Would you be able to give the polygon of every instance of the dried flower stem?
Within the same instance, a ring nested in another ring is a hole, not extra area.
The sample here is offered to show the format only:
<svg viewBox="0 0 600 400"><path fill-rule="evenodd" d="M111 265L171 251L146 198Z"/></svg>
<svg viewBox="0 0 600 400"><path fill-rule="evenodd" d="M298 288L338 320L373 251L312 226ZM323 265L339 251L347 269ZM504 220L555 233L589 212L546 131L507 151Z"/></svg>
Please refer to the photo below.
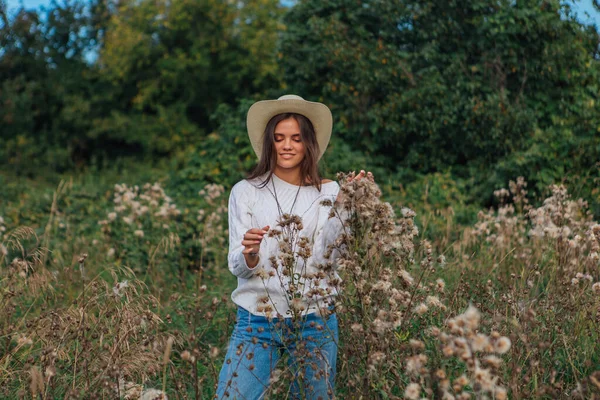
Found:
<svg viewBox="0 0 600 400"><path fill-rule="evenodd" d="M167 371L167 365L168 367L171 352L174 339L170 335L167 341L163 358L163 382L162 391L166 393Z"/></svg>

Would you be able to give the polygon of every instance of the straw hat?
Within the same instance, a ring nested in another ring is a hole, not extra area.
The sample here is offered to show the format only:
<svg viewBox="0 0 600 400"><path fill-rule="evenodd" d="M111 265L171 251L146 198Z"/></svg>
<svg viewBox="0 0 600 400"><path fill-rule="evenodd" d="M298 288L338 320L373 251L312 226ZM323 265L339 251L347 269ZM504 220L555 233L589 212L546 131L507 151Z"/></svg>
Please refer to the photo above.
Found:
<svg viewBox="0 0 600 400"><path fill-rule="evenodd" d="M247 128L252 147L259 159L261 158L263 139L265 129L267 124L274 116L284 113L295 113L300 114L308 118L311 122L315 130L317 141L319 145L320 153L318 159L320 159L324 153L330 140L332 129L332 114L328 107L322 103L306 101L300 96L290 94L279 97L277 100L269 100L259 101L253 104L250 108L247 115Z"/></svg>

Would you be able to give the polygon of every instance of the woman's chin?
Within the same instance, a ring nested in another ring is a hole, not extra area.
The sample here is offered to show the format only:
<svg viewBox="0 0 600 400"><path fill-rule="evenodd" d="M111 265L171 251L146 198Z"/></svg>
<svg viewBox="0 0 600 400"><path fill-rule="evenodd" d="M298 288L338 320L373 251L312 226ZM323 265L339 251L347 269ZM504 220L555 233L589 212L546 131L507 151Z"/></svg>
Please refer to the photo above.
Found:
<svg viewBox="0 0 600 400"><path fill-rule="evenodd" d="M279 170L288 172L296 169L300 170L300 163L298 162L284 160L286 161L280 162L279 161L277 166Z"/></svg>

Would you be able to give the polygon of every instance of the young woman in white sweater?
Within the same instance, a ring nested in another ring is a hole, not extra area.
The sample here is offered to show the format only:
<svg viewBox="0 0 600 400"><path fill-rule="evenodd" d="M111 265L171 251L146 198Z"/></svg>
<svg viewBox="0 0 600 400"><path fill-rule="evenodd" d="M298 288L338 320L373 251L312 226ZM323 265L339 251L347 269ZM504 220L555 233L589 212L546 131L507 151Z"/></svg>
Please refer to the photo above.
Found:
<svg viewBox="0 0 600 400"><path fill-rule="evenodd" d="M259 162L250 176L233 187L229 202L229 269L239 280L231 298L238 307L237 320L219 377L216 399L260 399L276 391L283 391L289 398L324 399L333 398L338 336L337 319L333 307L339 281L335 268L335 252L330 248L344 228L340 216L330 218L330 213L338 199L338 183L319 177L318 162L328 145L332 128L332 114L325 104L306 101L296 95L285 95L276 100L259 101L250 107L247 118L248 133ZM292 385L286 388L277 383L291 378ZM365 176L362 170L357 179Z"/></svg>

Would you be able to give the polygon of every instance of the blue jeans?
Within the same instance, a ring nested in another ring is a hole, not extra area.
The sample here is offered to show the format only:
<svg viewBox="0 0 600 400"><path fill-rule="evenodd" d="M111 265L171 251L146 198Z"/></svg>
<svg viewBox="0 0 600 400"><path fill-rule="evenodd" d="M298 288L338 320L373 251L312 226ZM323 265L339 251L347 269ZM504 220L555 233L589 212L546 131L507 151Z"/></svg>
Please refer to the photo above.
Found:
<svg viewBox="0 0 600 400"><path fill-rule="evenodd" d="M327 317L322 317L316 314L309 314L294 324L290 318L275 318L270 320L264 317L254 315L238 306L237 321L232 334L225 360L220 373L217 391L215 399L243 399L254 400L261 399L277 391L284 394L286 398L319 399L329 399L333 397L336 368L338 333L337 316L333 314ZM282 382L291 382L286 386L282 386ZM282 359L287 354L287 363Z"/></svg>

